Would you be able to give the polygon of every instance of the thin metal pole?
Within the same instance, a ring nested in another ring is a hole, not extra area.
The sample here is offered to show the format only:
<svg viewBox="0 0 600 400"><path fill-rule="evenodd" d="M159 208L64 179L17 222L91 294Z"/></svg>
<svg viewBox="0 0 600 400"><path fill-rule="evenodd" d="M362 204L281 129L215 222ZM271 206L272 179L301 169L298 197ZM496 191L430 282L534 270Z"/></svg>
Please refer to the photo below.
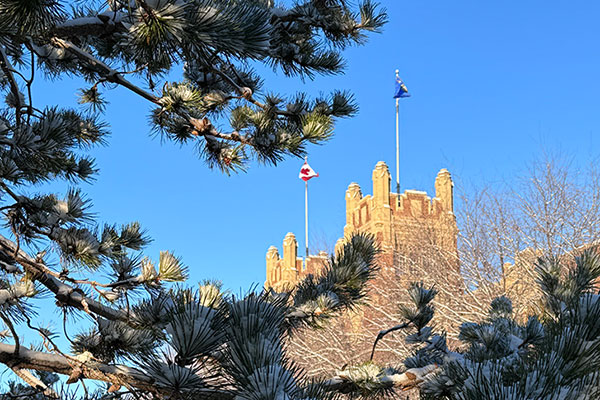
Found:
<svg viewBox="0 0 600 400"><path fill-rule="evenodd" d="M307 259L309 255L308 232L308 181L305 181L305 238L306 254Z"/></svg>
<svg viewBox="0 0 600 400"><path fill-rule="evenodd" d="M396 98L396 192L400 195L399 170L399 100L400 99Z"/></svg>

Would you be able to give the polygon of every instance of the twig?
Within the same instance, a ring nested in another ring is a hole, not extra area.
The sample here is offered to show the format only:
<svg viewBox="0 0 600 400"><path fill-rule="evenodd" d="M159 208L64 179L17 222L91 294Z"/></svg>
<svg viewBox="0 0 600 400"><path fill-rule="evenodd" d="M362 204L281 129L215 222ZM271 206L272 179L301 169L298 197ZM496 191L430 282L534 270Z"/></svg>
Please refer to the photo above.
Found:
<svg viewBox="0 0 600 400"><path fill-rule="evenodd" d="M233 86L236 91L243 98L263 109L266 109L266 106L253 98L251 91L245 90L241 87L232 79L226 74L219 69L213 67L212 70L228 82L232 86Z"/></svg>
<svg viewBox="0 0 600 400"><path fill-rule="evenodd" d="M84 400L88 400L89 399L89 395L88 390L82 378L79 382L83 388L84 392Z"/></svg>
<svg viewBox="0 0 600 400"><path fill-rule="evenodd" d="M3 211L7 209L16 208L19 206L17 205L19 204L15 203L14 204L1 207L0 206L0 211Z"/></svg>
<svg viewBox="0 0 600 400"><path fill-rule="evenodd" d="M375 349L378 342L381 339L386 335L394 331L395 331L407 328L409 325L409 323L404 323L391 328L390 328L386 330L383 330L379 332L373 345L373 346L370 358L371 362L373 360Z"/></svg>
<svg viewBox="0 0 600 400"><path fill-rule="evenodd" d="M0 180L0 188L7 193L18 203L21 201L20 197L8 187L5 183Z"/></svg>
<svg viewBox="0 0 600 400"><path fill-rule="evenodd" d="M224 79L231 85L232 85L238 94L243 98L253 104L265 110L268 108L266 105L256 100L253 96L252 92L243 88L236 84L236 82L218 68L212 68L212 70ZM274 108L273 112L278 115L290 116L294 114L284 110L278 108ZM232 64L230 62L229 66L231 70L235 73L238 78L241 79L235 70Z"/></svg>
<svg viewBox="0 0 600 400"><path fill-rule="evenodd" d="M0 313L0 317L8 327L12 334L15 344L14 356L18 356L19 355L20 347L20 342L19 337L14 327L14 326L10 320L4 313Z"/></svg>
<svg viewBox="0 0 600 400"><path fill-rule="evenodd" d="M25 313L24 316L26 320L27 326L31 329L36 331L41 335L44 340L44 345L48 351L54 351L55 352L66 358L71 358L63 353L49 336L41 328L33 326L32 323L31 319ZM52 350L48 347L47 343L51 344L53 348Z"/></svg>
<svg viewBox="0 0 600 400"><path fill-rule="evenodd" d="M74 343L69 336L67 332L66 324L67 320L67 314L66 309L63 309L63 331L66 338L71 344L75 344Z"/></svg>

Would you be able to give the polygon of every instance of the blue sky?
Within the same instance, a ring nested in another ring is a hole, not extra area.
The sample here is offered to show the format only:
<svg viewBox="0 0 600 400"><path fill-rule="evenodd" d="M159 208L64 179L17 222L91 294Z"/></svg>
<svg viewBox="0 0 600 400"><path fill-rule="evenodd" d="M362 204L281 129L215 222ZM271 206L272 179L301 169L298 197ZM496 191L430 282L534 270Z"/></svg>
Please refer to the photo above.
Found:
<svg viewBox="0 0 600 400"><path fill-rule="evenodd" d="M344 191L350 182L357 181L365 194L371 193L370 176L377 161L384 160L394 171L395 128L393 90L394 69L398 69L413 96L401 102L401 187L433 192L433 181L438 169L447 168L462 182L478 185L503 179L508 182L545 148L585 161L596 155L600 143L599 82L600 3L593 1L419 1L384 0L391 21L380 35L372 35L366 46L348 49L346 74L303 82L264 70L266 89L285 93L303 90L313 95L339 88L353 91L361 111L356 117L337 122L336 135L327 145L310 147L309 163L321 176L310 181L310 228L315 242L333 241L342 234L344 222ZM277 167L253 165L247 173L229 177L208 169L189 147L181 147L149 137L149 103L119 87L105 95L110 101L106 114L113 132L108 146L92 151L101 170L97 181L82 188L91 198L100 221L114 224L139 220L154 239L146 254L156 259L160 250L171 249L190 267L191 281L218 279L237 293L265 280L265 252L270 245L280 246L287 231L296 233L302 253L304 229L304 183L297 178L302 159L288 159ZM38 104L75 104L78 82L65 80L38 85L36 97Z"/></svg>

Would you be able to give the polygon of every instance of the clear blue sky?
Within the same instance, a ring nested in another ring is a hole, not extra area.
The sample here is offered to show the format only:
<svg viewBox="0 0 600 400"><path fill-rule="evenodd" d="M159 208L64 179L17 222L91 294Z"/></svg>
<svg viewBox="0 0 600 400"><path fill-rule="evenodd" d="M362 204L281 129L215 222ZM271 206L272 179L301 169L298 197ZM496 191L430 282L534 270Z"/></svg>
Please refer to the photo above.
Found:
<svg viewBox="0 0 600 400"><path fill-rule="evenodd" d="M321 176L310 182L311 230L316 238L333 241L342 234L344 222L344 191L351 181L359 182L365 194L371 193L370 176L376 161L385 160L393 171L395 128L393 90L394 69L398 68L413 97L401 101L401 184L404 189L433 190L433 180L439 168L447 168L461 179L475 184L513 177L545 147L587 160L596 153L600 140L600 83L597 76L600 70L600 3L596 1L415 1L386 0L390 21L382 34L371 36L367 45L346 51L348 66L345 75L303 82L267 72L265 88L287 94L301 89L313 94L338 89L351 89L361 109L357 117L338 122L334 139L325 145L310 147L309 163ZM182 148L150 137L147 121L149 104L121 88L105 93L110 102L106 115L113 132L108 146L93 151L101 171L95 184L82 187L92 200L100 222L124 223L138 219L154 239L146 254L157 259L159 250L172 249L191 268L191 282L209 278L219 279L236 292L265 280L265 252L270 245L280 245L288 230L297 235L302 253L304 221L304 186L297 176L302 160L290 158L277 167L254 166L245 174L229 177L208 169L195 155L192 147ZM38 86L36 102L74 104L77 83L66 80Z"/></svg>

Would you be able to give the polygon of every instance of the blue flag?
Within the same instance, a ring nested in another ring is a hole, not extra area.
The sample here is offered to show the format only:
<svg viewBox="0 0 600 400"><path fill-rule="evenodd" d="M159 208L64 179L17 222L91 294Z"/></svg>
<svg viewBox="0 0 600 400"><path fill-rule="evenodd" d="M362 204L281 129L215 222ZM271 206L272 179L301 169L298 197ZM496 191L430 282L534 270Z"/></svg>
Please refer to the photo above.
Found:
<svg viewBox="0 0 600 400"><path fill-rule="evenodd" d="M395 89L393 98L401 98L410 97L410 94L409 94L406 86L401 79L397 75L395 82Z"/></svg>

